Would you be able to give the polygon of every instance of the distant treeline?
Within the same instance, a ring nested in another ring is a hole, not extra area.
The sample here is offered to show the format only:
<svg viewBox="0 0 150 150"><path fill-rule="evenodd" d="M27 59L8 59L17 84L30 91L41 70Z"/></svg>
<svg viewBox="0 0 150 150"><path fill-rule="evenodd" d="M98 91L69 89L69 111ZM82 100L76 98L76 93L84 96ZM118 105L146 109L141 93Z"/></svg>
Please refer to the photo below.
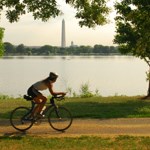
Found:
<svg viewBox="0 0 150 150"><path fill-rule="evenodd" d="M116 54L120 54L117 47L113 46L111 46L95 45L94 47L88 46L72 46L64 48L54 46L46 45L40 47L26 46L23 44L19 44L21 45L16 46L8 42L5 42L4 45L5 51L4 55L86 55L93 55L91 54L100 55L105 55Z"/></svg>

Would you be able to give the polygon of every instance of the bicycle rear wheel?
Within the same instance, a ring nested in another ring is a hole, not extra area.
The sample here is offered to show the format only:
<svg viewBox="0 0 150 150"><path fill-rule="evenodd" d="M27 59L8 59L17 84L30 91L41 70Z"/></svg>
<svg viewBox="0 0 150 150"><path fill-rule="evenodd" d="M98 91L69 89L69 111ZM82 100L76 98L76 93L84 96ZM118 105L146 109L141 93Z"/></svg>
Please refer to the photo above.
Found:
<svg viewBox="0 0 150 150"><path fill-rule="evenodd" d="M26 107L19 107L15 109L11 112L10 118L10 122L12 126L16 129L20 131L25 131L32 127L32 126L34 122L32 120L28 119L28 117L30 109Z"/></svg>
<svg viewBox="0 0 150 150"><path fill-rule="evenodd" d="M53 107L53 108L50 112L48 118L49 123L52 128L58 131L63 131L67 129L71 126L73 120L71 114L68 109L65 108L65 107L59 106L61 107Z"/></svg>

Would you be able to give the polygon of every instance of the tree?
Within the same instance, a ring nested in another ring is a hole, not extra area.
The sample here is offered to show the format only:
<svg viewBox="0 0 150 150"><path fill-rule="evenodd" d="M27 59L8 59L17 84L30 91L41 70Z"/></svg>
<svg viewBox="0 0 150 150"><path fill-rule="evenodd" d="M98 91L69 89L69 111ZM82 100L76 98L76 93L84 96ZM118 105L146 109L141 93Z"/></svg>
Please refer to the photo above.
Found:
<svg viewBox="0 0 150 150"><path fill-rule="evenodd" d="M51 46L49 45L45 45L41 47L40 47L38 51L40 56L40 54L43 54L50 55L51 53L55 53L55 49Z"/></svg>
<svg viewBox="0 0 150 150"><path fill-rule="evenodd" d="M12 43L6 42L4 44L5 52L6 54L13 53L11 54L15 53L15 49L16 50L14 46L15 45L10 44Z"/></svg>
<svg viewBox="0 0 150 150"><path fill-rule="evenodd" d="M0 56L2 56L4 51L4 48L2 40L3 39L4 29L2 28L0 28Z"/></svg>
<svg viewBox="0 0 150 150"><path fill-rule="evenodd" d="M17 46L16 49L16 53L21 54L25 54L26 53L26 49L24 45L22 44L21 44Z"/></svg>
<svg viewBox="0 0 150 150"><path fill-rule="evenodd" d="M115 4L115 9L117 10L116 25L116 30L117 34L116 34L114 42L118 44L119 44L119 50L124 54L130 53L137 57L141 58L142 59L146 62L150 69L150 1L148 0L122 0L122 1ZM150 96L150 78L149 79L149 84L147 96ZM148 77L150 77L150 72L150 71L149 69Z"/></svg>
<svg viewBox="0 0 150 150"><path fill-rule="evenodd" d="M30 12L33 13L34 20L35 19L42 19L42 21L46 21L51 17L55 17L59 15L60 14L60 10L58 10L57 5L55 0L1 0L0 3L0 8L1 12L5 7L6 11L6 16L7 18L11 23L19 20L20 16L22 15Z"/></svg>
<svg viewBox="0 0 150 150"><path fill-rule="evenodd" d="M96 25L102 25L106 23L107 23L106 14L107 16L110 10L106 5L107 0L89 0L91 1L87 0L67 0L65 1L72 5L76 10L77 8L77 12L75 17L79 19L80 19L79 24L82 28L82 26L93 27Z"/></svg>
<svg viewBox="0 0 150 150"><path fill-rule="evenodd" d="M27 13L32 13L35 20L36 19L40 19L43 21L47 21L49 18L54 17L54 18L62 13L59 9L58 5L57 4L57 0L1 0L0 3L0 14L5 7L6 11L6 16L7 18L11 23L19 20L20 16ZM66 3L70 5L76 9L77 10L76 15L75 17L81 20L79 22L80 26L83 26L93 27L96 25L102 25L106 23L107 21L106 16L109 12L109 8L106 5L106 0L66 0Z"/></svg>
<svg viewBox="0 0 150 150"><path fill-rule="evenodd" d="M93 52L94 53L101 53L101 50L103 46L101 45L94 45Z"/></svg>

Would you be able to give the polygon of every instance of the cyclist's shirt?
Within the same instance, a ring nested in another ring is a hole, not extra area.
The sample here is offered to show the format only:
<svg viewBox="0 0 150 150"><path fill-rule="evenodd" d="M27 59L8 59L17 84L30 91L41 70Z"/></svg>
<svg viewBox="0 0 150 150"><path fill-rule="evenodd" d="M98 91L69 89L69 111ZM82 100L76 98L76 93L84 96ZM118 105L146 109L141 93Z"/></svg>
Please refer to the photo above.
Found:
<svg viewBox="0 0 150 150"><path fill-rule="evenodd" d="M37 90L46 90L48 87L44 81L38 81L40 82L35 82L37 83L33 84L33 87Z"/></svg>

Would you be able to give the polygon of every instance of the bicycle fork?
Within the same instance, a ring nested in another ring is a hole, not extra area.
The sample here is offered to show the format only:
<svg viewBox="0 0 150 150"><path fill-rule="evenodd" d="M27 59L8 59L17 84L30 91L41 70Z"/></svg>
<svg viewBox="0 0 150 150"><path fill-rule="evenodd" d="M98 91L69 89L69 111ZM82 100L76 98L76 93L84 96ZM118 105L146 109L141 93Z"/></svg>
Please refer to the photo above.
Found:
<svg viewBox="0 0 150 150"><path fill-rule="evenodd" d="M60 120L62 119L59 112L58 106L53 106L55 107L55 111L57 116Z"/></svg>
<svg viewBox="0 0 150 150"><path fill-rule="evenodd" d="M56 104L55 106L54 99L55 98L51 98L50 101L52 105L53 107L54 105L55 112L57 116L60 120L62 119L59 114L60 114L59 111L58 106Z"/></svg>

